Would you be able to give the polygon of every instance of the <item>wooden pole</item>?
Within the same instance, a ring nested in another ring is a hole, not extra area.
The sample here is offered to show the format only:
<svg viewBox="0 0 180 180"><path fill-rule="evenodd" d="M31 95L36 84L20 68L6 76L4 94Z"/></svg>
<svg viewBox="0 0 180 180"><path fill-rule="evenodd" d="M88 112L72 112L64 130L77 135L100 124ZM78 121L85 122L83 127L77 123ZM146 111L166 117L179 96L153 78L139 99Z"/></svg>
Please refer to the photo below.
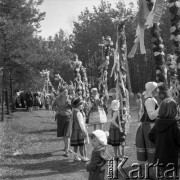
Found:
<svg viewBox="0 0 180 180"><path fill-rule="evenodd" d="M12 75L10 71L10 101L12 105L13 103L13 90L12 79Z"/></svg>
<svg viewBox="0 0 180 180"><path fill-rule="evenodd" d="M4 119L4 91L2 87L2 100L1 104L2 108L1 120L3 123Z"/></svg>
<svg viewBox="0 0 180 180"><path fill-rule="evenodd" d="M4 67L2 70L2 84L1 82L2 88L2 100L1 104L2 108L1 117L1 121L4 121L4 78L5 76L4 71Z"/></svg>
<svg viewBox="0 0 180 180"><path fill-rule="evenodd" d="M9 94L7 89L5 92L5 99L7 110L7 114L10 114L10 109L9 98Z"/></svg>

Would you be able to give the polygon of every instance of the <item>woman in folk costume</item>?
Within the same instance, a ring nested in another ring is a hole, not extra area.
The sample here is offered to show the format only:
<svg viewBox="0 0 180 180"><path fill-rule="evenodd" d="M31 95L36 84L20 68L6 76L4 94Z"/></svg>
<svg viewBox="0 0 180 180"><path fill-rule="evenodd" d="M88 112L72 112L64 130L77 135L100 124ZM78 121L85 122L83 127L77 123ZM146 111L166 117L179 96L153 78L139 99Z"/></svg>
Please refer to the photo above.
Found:
<svg viewBox="0 0 180 180"><path fill-rule="evenodd" d="M112 113L112 117L109 131L108 142L109 145L113 146L114 150L115 158L122 158L120 157L124 156L124 150L126 134L125 133L125 122L126 121L122 120L122 115L120 115L120 110L119 112L120 105L119 100L113 100L111 104Z"/></svg>
<svg viewBox="0 0 180 180"><path fill-rule="evenodd" d="M155 120L158 116L158 112L159 110L157 101L154 97L158 95L159 90L158 89L158 84L155 82L149 82L145 84L145 89L147 89L143 92L144 98L144 113L140 121L141 121L141 123L137 130L136 135L136 142L137 156L137 160L141 162L145 162L148 161L148 163L153 163L154 161L155 147L153 143L151 142L150 141L148 137L149 133L154 125L155 121Z"/></svg>
<svg viewBox="0 0 180 180"><path fill-rule="evenodd" d="M89 124L94 126L94 130L96 130L96 126L99 125L99 127L102 131L103 129L103 124L107 122L107 117L105 112L103 108L103 99L100 99L99 96L97 88L92 88L91 91L92 98L91 101L91 106L89 114L88 121Z"/></svg>

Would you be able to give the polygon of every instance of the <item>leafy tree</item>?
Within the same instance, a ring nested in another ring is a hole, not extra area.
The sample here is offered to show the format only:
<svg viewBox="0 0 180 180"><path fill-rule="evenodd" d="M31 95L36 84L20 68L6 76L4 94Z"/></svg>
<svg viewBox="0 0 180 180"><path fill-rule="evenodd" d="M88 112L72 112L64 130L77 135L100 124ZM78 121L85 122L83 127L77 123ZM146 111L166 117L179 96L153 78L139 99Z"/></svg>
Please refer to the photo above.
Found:
<svg viewBox="0 0 180 180"><path fill-rule="evenodd" d="M97 7L94 6L94 12L91 13L87 8L83 11L79 17L78 22L74 22L74 29L73 33L74 37L73 42L73 51L78 54L79 58L87 69L88 76L90 77L90 83L95 76L96 81L100 76L98 67L102 62L102 50L100 46L98 45L102 42L102 37L105 37L110 36L114 43L114 48L117 37L117 33L113 21L112 23L112 18L116 18L117 16L121 16L120 17L124 14L125 10L125 4L121 0L117 3L115 8L112 8L112 6L109 2L101 1L100 5ZM110 73L114 62L113 57L111 57L110 60L109 68L108 72L108 87L110 88L115 86L113 79L114 78L110 78ZM133 34L133 33L132 29L127 29L130 34ZM132 40L132 35L130 36ZM97 81L95 85L97 86Z"/></svg>
<svg viewBox="0 0 180 180"><path fill-rule="evenodd" d="M116 39L116 31L110 18L114 18L117 16L121 16L124 11L125 11L125 7L122 1L119 2L114 9L108 2L102 1L98 7L94 7L94 12L90 12L87 7L80 15L77 22L74 22L74 29L73 33L74 37L72 38L73 52L77 53L80 59L87 68L88 76L95 76L96 78L100 77L98 67L101 63L102 60L101 55L101 49L98 45L101 41L102 36L111 36L111 37L115 45ZM133 59L128 59L132 89L133 93L141 92L144 90L144 86L146 82L151 81L155 81L155 66L154 57L152 49L152 45L151 41L152 37L148 28L145 32L145 40L146 54L141 56L139 49ZM161 34L164 41L163 43L165 47L165 53L168 53L172 51L172 45L169 40L170 34L169 30L170 28L170 14L165 7L163 15L160 22ZM137 19L133 22L127 22L126 26L127 50L130 51L134 43L137 24ZM113 62L113 58L111 56L109 68L108 72L110 73ZM113 87L114 85L112 79L108 78L109 80L108 86Z"/></svg>
<svg viewBox="0 0 180 180"><path fill-rule="evenodd" d="M51 72L50 74L50 78L56 89L58 85L56 81L55 83L54 76L56 74L60 74L66 82L71 82L69 81L73 79L73 76L71 72L70 64L69 63L71 59L72 55L71 51L71 47L69 39L62 29L60 29L59 32L54 35L54 37L50 37L46 40L45 40L40 37L38 37L35 42L34 47L36 49L36 53L34 57L32 57L31 64L32 64L34 71L39 72L43 70L43 69L47 69Z"/></svg>
<svg viewBox="0 0 180 180"><path fill-rule="evenodd" d="M0 50L1 48L0 55L0 65L3 66L6 74L6 80L10 80L10 85L11 87L13 82L15 85L18 81L22 83L27 82L27 78L32 78L31 70L28 65L28 57L33 53L31 45L32 45L34 36L38 33L38 28L40 27L39 22L44 19L45 13L40 13L37 7L39 5L42 3L42 0L37 1L31 0L27 1L21 0L1 0L0 5Z"/></svg>

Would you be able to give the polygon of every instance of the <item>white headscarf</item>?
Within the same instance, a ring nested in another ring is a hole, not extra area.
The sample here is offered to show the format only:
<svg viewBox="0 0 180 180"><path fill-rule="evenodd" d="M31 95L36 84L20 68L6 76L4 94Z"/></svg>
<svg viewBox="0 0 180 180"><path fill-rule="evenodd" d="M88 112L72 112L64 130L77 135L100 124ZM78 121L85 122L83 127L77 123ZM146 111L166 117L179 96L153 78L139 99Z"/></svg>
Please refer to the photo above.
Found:
<svg viewBox="0 0 180 180"><path fill-rule="evenodd" d="M149 82L145 84L145 89L146 89L143 93L144 96L152 96L152 92L158 87L158 84L155 82Z"/></svg>

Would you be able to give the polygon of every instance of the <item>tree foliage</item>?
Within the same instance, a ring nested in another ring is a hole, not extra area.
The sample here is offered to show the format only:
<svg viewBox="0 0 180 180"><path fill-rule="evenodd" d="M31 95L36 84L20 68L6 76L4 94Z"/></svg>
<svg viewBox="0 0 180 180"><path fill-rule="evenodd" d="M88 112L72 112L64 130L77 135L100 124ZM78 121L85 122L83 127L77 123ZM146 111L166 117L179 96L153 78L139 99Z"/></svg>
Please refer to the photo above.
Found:
<svg viewBox="0 0 180 180"><path fill-rule="evenodd" d="M6 76L6 80L11 78L12 82L16 82L20 81L23 82L27 82L27 78L31 78L29 77L32 76L31 70L28 66L28 62L29 58L27 57L31 56L32 50L31 46L34 39L33 39L38 30L40 26L39 22L44 18L45 13L40 13L36 6L40 5L43 1L35 1L31 0L27 1L21 0L1 0L0 5L0 50L1 48L0 55L0 63L4 68Z"/></svg>
<svg viewBox="0 0 180 180"><path fill-rule="evenodd" d="M72 60L72 56L75 52L79 56L79 60L82 61L84 67L86 67L90 83L98 84L98 79L100 75L98 67L102 62L102 49L99 45L104 37L110 36L114 44L114 49L117 36L115 27L112 21L112 18L121 17L125 10L124 2L120 0L113 9L111 4L102 0L96 8L95 5L92 12L87 8L82 11L78 17L78 21L74 22L73 34L68 37L61 28L54 36L50 36L48 39L44 39L38 35L40 23L45 17L45 13L39 11L38 6L41 5L42 1L28 0L29 1L19 0L1 0L0 5L0 66L3 66L6 70L6 80L11 79L15 87L22 88L41 89L43 85L43 80L40 75L40 71L46 69L50 71L50 78L56 89L57 83L54 79L54 74L60 74L66 82L70 82L73 78L73 74L68 61ZM144 88L144 84L148 81L155 80L155 68L152 50L151 36L148 29L145 32L145 37L146 55L141 55L139 51L138 51L133 59L128 59L131 83L133 92L141 92ZM171 43L169 42L170 32L170 13L168 12L168 8L165 8L164 13L161 19L161 23L160 28L162 29L161 34L164 41L165 51L166 54L172 52ZM137 24L136 19L135 21L126 23L126 30L127 50L130 51L134 42ZM108 84L109 88L114 87L113 78L109 78L114 61L113 56L111 56L108 72Z"/></svg>
<svg viewBox="0 0 180 180"><path fill-rule="evenodd" d="M102 60L101 55L101 49L98 45L101 41L102 36L110 36L115 45L116 39L116 30L110 18L114 18L117 16L122 16L123 12L125 12L125 6L123 1L119 1L115 8L112 8L112 5L102 0L98 7L94 7L94 12L90 12L87 7L80 15L77 22L74 22L74 29L73 33L74 37L73 42L73 52L77 53L80 59L84 64L87 68L88 75L91 76L99 77L98 71L99 73L98 67L101 63ZM155 80L155 64L153 56L151 39L152 39L149 29L145 30L145 39L146 55L141 55L139 49L138 51L133 59L128 59L132 89L135 93L144 91L144 84L149 81ZM164 41L165 49L165 53L170 52L171 50L171 45L169 42L170 32L169 34L170 20L169 13L165 7L160 24L160 28L162 29L161 34ZM126 24L127 49L129 53L134 43L137 24L136 20L133 21ZM113 57L111 57L110 65L108 71L110 75L113 62ZM109 88L114 86L113 82L111 78L109 78ZM133 4L131 4L132 8L133 10Z"/></svg>

